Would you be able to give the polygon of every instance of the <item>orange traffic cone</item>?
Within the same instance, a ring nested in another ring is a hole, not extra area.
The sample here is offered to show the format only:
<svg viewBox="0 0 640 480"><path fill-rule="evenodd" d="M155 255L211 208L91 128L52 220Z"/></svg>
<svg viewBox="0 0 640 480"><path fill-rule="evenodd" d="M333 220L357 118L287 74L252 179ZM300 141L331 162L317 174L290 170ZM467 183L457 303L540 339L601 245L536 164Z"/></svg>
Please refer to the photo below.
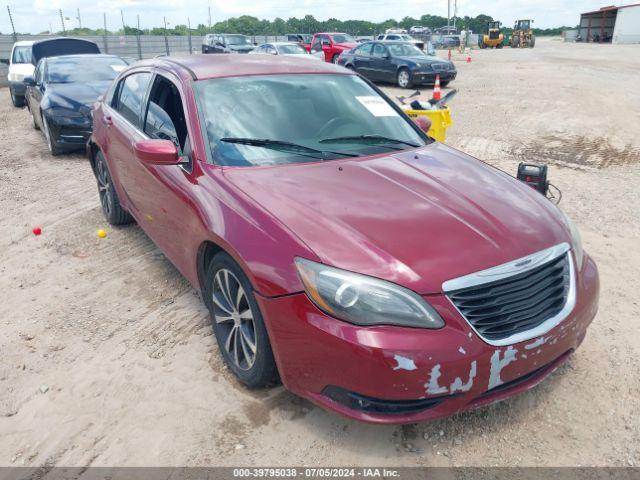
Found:
<svg viewBox="0 0 640 480"><path fill-rule="evenodd" d="M436 77L434 86L433 91L433 95L432 99L436 101L437 101L441 100L440 78L439 74L436 74Z"/></svg>
<svg viewBox="0 0 640 480"><path fill-rule="evenodd" d="M449 49L448 52L448 60L451 61L452 56L451 49Z"/></svg>
<svg viewBox="0 0 640 480"><path fill-rule="evenodd" d="M470 51L469 49L468 54L466 62L468 63L472 63L471 53L471 49Z"/></svg>

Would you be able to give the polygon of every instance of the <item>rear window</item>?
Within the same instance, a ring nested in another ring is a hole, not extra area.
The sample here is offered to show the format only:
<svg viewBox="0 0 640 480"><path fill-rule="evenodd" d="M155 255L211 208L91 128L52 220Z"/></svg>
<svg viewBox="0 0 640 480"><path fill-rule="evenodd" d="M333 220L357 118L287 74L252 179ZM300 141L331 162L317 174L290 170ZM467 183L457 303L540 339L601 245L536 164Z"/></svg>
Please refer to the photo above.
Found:
<svg viewBox="0 0 640 480"><path fill-rule="evenodd" d="M12 64L28 64L32 63L32 51L31 46L19 46L14 48L13 55L11 60Z"/></svg>
<svg viewBox="0 0 640 480"><path fill-rule="evenodd" d="M47 83L84 83L100 81L112 81L127 65L124 60L115 57L105 58L89 57L85 58L77 57L59 57L49 60L47 67Z"/></svg>
<svg viewBox="0 0 640 480"><path fill-rule="evenodd" d="M151 73L143 72L145 73L135 73L128 76L120 82L119 94L116 106L116 110L126 119L135 126L140 128L140 120L142 102L151 78Z"/></svg>

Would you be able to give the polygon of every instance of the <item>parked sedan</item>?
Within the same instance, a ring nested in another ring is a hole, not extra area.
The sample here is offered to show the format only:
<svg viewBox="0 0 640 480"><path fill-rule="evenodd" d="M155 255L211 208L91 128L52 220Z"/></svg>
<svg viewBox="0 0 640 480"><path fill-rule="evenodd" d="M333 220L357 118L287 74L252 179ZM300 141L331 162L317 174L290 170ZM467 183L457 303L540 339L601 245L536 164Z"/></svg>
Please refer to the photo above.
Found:
<svg viewBox="0 0 640 480"><path fill-rule="evenodd" d="M428 138L390 99L353 72L324 62L302 62L282 55L271 59L250 55L166 57L139 62L123 71L94 111L95 127L89 150L104 215L114 225L135 220L200 293L209 309L214 334L227 368L249 387L269 386L280 379L288 389L322 406L361 420L383 423L414 423L485 405L526 390L543 380L579 347L598 307L598 272L592 259L584 252L577 229L553 203L526 184L478 160Z"/></svg>
<svg viewBox="0 0 640 480"><path fill-rule="evenodd" d="M440 78L441 85L445 86L456 77L457 71L453 63L435 56L428 55L423 51L411 44L402 42L368 42L348 52L344 52L338 60L338 64L356 71L372 81L390 82L395 83L402 88L408 88L420 84L433 84L438 74Z"/></svg>
<svg viewBox="0 0 640 480"><path fill-rule="evenodd" d="M64 151L84 148L92 130L92 106L100 95L104 94L115 77L127 66L126 62L117 56L97 54L93 55L87 54L42 58L36 67L34 77L24 78L27 85L26 98L33 128L42 130L51 154L56 155Z"/></svg>
<svg viewBox="0 0 640 480"><path fill-rule="evenodd" d="M324 60L322 52L311 54L301 45L299 43L285 42L272 42L270 43L266 43L258 46L252 51L248 53L253 54L258 54L279 55L305 59L311 59L320 61Z"/></svg>

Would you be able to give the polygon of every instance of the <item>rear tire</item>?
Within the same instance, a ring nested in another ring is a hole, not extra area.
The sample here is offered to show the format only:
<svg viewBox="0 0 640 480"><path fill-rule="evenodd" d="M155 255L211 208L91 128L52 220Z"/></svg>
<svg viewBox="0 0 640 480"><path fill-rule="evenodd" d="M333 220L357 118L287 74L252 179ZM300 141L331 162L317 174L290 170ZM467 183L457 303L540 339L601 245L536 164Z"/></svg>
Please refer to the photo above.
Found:
<svg viewBox="0 0 640 480"><path fill-rule="evenodd" d="M214 256L207 268L206 282L204 292L205 301L210 313L213 330L221 353L225 363L241 382L250 388L257 388L275 384L278 380L278 373L266 328L250 282L242 270L226 252L220 252Z"/></svg>
<svg viewBox="0 0 640 480"><path fill-rule="evenodd" d="M30 108L28 108L30 116L30 121L31 125L34 130L40 130L40 128L37 123L33 114L33 113Z"/></svg>
<svg viewBox="0 0 640 480"><path fill-rule="evenodd" d="M16 95L13 89L14 88L10 88L10 95L13 106L17 108L23 108L25 105L25 98L24 96Z"/></svg>
<svg viewBox="0 0 640 480"><path fill-rule="evenodd" d="M530 48L534 48L535 44L535 35L531 35L530 44Z"/></svg>
<svg viewBox="0 0 640 480"><path fill-rule="evenodd" d="M133 218L128 212L121 207L107 164L102 152L98 151L95 158L95 172L103 214L108 222L112 225L124 225L132 222Z"/></svg>
<svg viewBox="0 0 640 480"><path fill-rule="evenodd" d="M332 63L334 64L338 64L338 60L340 55L339 54L335 54L332 58Z"/></svg>

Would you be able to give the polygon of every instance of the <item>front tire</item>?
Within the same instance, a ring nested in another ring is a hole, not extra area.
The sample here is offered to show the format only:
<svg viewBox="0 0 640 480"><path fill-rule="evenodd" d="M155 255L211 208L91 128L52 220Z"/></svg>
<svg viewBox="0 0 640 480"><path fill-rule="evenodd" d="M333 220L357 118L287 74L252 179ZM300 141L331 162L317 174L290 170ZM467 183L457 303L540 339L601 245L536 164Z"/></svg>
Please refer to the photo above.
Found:
<svg viewBox="0 0 640 480"><path fill-rule="evenodd" d="M25 105L25 97L23 96L18 95L15 93L13 88L10 88L10 95L13 106L17 108L23 108Z"/></svg>
<svg viewBox="0 0 640 480"><path fill-rule="evenodd" d="M264 387L276 383L278 379L278 373L265 325L250 282L245 274L232 258L223 251L214 256L207 268L205 291L205 302L210 312L213 330L225 363L241 382L250 388Z"/></svg>
<svg viewBox="0 0 640 480"><path fill-rule="evenodd" d="M56 145L55 140L49 126L49 124L45 114L42 111L41 116L43 124L43 131L48 148L50 152L54 157L62 153L62 150Z"/></svg>
<svg viewBox="0 0 640 480"><path fill-rule="evenodd" d="M102 152L98 151L95 158L95 174L97 181L98 189L103 213L107 221L112 225L124 225L132 222L133 218L128 212L121 207L107 164Z"/></svg>
<svg viewBox="0 0 640 480"><path fill-rule="evenodd" d="M413 85L410 71L406 68L401 68L397 74L397 85L401 88L411 88Z"/></svg>

